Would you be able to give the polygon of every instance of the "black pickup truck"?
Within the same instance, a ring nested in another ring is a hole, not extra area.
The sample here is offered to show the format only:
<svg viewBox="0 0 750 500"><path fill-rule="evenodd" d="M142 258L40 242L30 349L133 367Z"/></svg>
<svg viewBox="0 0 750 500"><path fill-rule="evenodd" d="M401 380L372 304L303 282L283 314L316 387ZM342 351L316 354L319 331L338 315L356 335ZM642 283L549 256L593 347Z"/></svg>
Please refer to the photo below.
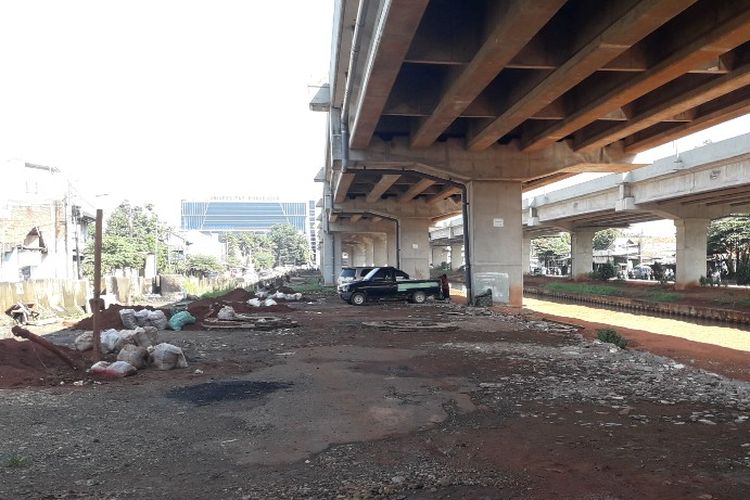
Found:
<svg viewBox="0 0 750 500"><path fill-rule="evenodd" d="M442 298L442 289L439 280L422 280L400 279L405 273L393 267L376 267L362 279L338 287L339 296L345 301L355 305L361 305L368 301L385 300L408 300L415 303L422 303L430 296Z"/></svg>

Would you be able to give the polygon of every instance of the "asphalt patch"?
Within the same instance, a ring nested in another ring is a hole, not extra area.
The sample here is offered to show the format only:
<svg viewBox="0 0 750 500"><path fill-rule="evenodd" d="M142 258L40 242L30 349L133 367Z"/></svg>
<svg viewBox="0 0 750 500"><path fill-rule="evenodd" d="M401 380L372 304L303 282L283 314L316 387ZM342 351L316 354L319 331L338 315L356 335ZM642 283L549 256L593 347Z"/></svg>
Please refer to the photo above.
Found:
<svg viewBox="0 0 750 500"><path fill-rule="evenodd" d="M256 400L281 389L287 389L294 384L281 382L235 381L227 381L225 382L212 382L172 389L165 394L168 398L191 402L197 406L205 406L217 402L243 400Z"/></svg>

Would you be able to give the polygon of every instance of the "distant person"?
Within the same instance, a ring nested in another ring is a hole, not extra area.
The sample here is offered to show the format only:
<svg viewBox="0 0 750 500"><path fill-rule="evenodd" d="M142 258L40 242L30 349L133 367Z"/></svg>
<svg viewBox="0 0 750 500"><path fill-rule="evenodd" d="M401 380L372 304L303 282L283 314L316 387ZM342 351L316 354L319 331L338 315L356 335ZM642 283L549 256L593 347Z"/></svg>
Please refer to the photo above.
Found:
<svg viewBox="0 0 750 500"><path fill-rule="evenodd" d="M444 299L450 301L450 287L447 276L444 272L439 278L440 281L442 294Z"/></svg>

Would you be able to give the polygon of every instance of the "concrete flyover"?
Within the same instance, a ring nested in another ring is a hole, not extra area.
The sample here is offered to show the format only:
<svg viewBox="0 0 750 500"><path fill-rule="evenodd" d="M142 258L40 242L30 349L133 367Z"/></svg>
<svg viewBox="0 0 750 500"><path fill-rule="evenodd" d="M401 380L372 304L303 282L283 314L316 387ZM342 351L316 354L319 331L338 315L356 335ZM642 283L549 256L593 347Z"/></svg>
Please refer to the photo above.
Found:
<svg viewBox="0 0 750 500"><path fill-rule="evenodd" d="M414 276L426 277L430 260L428 227L437 220L457 214L464 216L464 258L469 292L491 288L496 301L520 306L522 299L522 191L583 172L625 172L632 169L633 154L747 112L750 104L750 0L535 0L460 2L449 0L335 0L330 82L322 87L311 103L311 109L330 113L325 163L316 179L323 183L322 268L327 283L338 274L337 240L348 236L330 226L343 218L356 234L379 217L395 222L398 242L395 263Z"/></svg>
<svg viewBox="0 0 750 500"><path fill-rule="evenodd" d="M707 145L626 173L610 175L523 200L524 249L528 249L528 240L533 237L563 231L571 232L573 275L579 277L591 271L593 233L604 228L625 227L634 223L665 219L673 219L677 228L677 287L684 287L696 284L700 277L706 273L706 230L710 220L750 211L750 133L738 137ZM431 240L437 246L443 245L442 236L447 228L453 233L460 233L462 228L459 224L431 231Z"/></svg>

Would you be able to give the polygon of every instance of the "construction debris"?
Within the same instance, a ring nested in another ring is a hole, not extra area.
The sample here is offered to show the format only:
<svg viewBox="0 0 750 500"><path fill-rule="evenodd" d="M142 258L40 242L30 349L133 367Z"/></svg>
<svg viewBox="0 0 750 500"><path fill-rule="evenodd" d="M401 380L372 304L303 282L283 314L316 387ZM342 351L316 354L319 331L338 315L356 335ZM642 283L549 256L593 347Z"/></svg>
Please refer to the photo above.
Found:
<svg viewBox="0 0 750 500"><path fill-rule="evenodd" d="M133 375L137 372L136 368L127 362L125 361L117 361L113 363L110 363L106 361L99 361L93 365L89 370L89 374L111 378L120 378Z"/></svg>
<svg viewBox="0 0 750 500"><path fill-rule="evenodd" d="M395 333L405 333L415 331L452 331L458 329L458 326L453 323L428 321L424 320L413 320L406 319L402 320L387 320L381 321L363 322L361 325Z"/></svg>

